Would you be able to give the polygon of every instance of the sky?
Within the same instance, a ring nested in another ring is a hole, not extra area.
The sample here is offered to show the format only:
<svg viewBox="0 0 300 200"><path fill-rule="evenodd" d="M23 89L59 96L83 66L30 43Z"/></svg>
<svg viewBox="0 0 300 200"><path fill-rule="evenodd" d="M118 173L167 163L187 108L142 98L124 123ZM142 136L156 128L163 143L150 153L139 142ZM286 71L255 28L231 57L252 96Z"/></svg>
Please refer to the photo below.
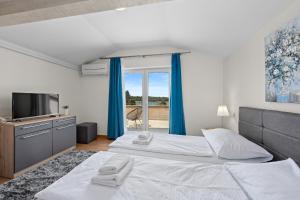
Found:
<svg viewBox="0 0 300 200"><path fill-rule="evenodd" d="M169 95L169 73L158 72L156 73L149 73L149 96L166 97L170 96ZM128 90L131 96L142 96L142 82L143 74L137 73L125 73L125 90Z"/></svg>

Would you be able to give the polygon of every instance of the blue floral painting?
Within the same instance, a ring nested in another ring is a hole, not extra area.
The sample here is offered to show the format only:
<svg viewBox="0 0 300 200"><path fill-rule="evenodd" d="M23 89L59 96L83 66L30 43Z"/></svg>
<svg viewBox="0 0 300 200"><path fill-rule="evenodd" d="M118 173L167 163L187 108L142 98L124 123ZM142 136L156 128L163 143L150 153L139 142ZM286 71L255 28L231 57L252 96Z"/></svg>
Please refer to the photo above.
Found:
<svg viewBox="0 0 300 200"><path fill-rule="evenodd" d="M269 35L265 39L265 76L266 80L265 87L266 93L265 97L267 102L294 103L300 103L300 17L298 17L279 30Z"/></svg>

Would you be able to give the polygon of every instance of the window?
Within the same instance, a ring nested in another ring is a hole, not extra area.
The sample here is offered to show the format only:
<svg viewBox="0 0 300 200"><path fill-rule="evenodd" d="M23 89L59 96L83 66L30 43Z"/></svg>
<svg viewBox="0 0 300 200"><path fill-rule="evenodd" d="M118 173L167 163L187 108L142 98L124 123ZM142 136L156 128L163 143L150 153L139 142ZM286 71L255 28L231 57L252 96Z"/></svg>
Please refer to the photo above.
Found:
<svg viewBox="0 0 300 200"><path fill-rule="evenodd" d="M125 111L126 119L126 126L127 130L132 131L140 131L147 130L163 132L168 132L169 124L169 105L170 83L170 73L168 68L164 69L156 69L126 70L124 79L125 85L125 103L126 113Z"/></svg>

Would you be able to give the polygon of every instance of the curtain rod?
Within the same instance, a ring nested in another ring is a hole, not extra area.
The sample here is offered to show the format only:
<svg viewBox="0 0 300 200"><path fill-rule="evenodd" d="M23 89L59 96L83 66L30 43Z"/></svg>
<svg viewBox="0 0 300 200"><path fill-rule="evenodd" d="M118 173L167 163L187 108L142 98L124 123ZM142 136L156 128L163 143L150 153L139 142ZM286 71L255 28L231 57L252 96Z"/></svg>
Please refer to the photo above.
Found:
<svg viewBox="0 0 300 200"><path fill-rule="evenodd" d="M104 57L98 58L101 59L109 59L117 57L124 58L140 57L156 56L166 55L170 55L174 53L184 54L188 54L192 52L190 51L185 51L183 52L178 52L164 53L150 54L136 55L120 56Z"/></svg>

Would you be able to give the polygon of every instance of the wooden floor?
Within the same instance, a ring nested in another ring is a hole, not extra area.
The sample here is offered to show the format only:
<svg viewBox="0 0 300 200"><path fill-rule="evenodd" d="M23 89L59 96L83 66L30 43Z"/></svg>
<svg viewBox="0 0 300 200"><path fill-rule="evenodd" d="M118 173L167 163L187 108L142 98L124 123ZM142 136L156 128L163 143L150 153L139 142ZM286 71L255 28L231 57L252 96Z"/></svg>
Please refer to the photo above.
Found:
<svg viewBox="0 0 300 200"><path fill-rule="evenodd" d="M76 147L77 150L95 151L106 151L108 149L108 145L112 142L112 140L108 140L106 136L101 136L99 135L96 140L95 140L88 144L77 144ZM0 184L1 184L11 179L8 179L0 177Z"/></svg>
<svg viewBox="0 0 300 200"><path fill-rule="evenodd" d="M99 135L96 140L88 144L77 144L76 147L77 150L95 151L107 151L108 147L108 145L112 142L114 141L107 139L107 137L102 135Z"/></svg>
<svg viewBox="0 0 300 200"><path fill-rule="evenodd" d="M0 177L0 184L4 183L9 180L11 179L8 179Z"/></svg>

